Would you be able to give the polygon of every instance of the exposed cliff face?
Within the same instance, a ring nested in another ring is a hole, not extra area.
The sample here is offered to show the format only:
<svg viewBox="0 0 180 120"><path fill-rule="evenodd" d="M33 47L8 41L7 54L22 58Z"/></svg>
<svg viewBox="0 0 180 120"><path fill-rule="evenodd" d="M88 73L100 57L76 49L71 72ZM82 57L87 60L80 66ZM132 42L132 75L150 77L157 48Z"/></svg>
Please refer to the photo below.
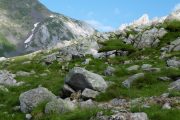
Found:
<svg viewBox="0 0 180 120"><path fill-rule="evenodd" d="M10 43L13 49L7 51L2 48L7 48L7 44L2 44L0 49L2 49L0 55L3 56L12 56L27 53L25 52L30 52L45 48L54 47L52 46L63 40L70 40L73 38L77 38L83 36L88 36L94 33L94 29L92 27L81 21L72 19L63 15L52 12L49 10L44 6L37 0L0 0L0 17L1 15L0 24L0 32L2 37L6 39L5 42Z"/></svg>

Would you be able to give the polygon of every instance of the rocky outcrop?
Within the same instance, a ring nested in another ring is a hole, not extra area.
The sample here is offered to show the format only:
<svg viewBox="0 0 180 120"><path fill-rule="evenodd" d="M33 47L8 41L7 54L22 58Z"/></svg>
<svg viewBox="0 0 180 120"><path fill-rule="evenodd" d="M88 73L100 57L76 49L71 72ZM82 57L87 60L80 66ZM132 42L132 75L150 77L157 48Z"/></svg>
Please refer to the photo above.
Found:
<svg viewBox="0 0 180 120"><path fill-rule="evenodd" d="M134 45L136 47L141 48L150 47L157 46L160 41L159 39L163 37L167 32L164 28L158 29L154 27L155 28L153 28L149 30L144 31L146 32L140 33L139 32L138 38L137 36L136 40L133 41L135 42Z"/></svg>
<svg viewBox="0 0 180 120"><path fill-rule="evenodd" d="M65 79L65 83L69 85L72 88L77 91L80 90L85 90L83 89L87 88L97 91L101 92L106 90L107 86L107 85L104 79L99 75L86 70L86 69L78 67L76 67L72 69L66 77Z"/></svg>
<svg viewBox="0 0 180 120"><path fill-rule="evenodd" d="M21 93L20 98L19 96L21 110L23 113L27 113L32 111L33 109L34 108L38 106L40 104L44 102L46 102L50 101L57 98L56 97L56 96L47 89L42 87L38 87L38 88L33 89L23 93Z"/></svg>

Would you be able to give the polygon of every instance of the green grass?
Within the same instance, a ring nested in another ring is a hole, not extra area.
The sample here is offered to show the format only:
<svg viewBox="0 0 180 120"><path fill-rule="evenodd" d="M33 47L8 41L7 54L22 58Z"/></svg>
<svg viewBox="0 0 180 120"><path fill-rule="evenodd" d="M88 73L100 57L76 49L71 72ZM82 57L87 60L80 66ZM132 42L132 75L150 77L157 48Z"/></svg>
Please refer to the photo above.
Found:
<svg viewBox="0 0 180 120"><path fill-rule="evenodd" d="M115 50L119 50L133 52L137 50L132 46L133 45L122 43L124 42L120 39L113 39L103 42L99 42L99 44L100 44L104 47L100 48L99 52L105 52Z"/></svg>
<svg viewBox="0 0 180 120"><path fill-rule="evenodd" d="M168 110L162 109L162 107L157 105L153 105L155 106L151 106L150 108L138 108L140 107L132 108L132 110L130 111L135 112L143 112L147 113L148 116L150 120L179 120L180 116L180 110L176 109L172 109Z"/></svg>
<svg viewBox="0 0 180 120"><path fill-rule="evenodd" d="M171 44L169 43L175 40L179 37L180 37L180 21L168 21L170 22L166 22L162 25L168 32L164 37L160 39L160 41L159 48L160 48L166 45Z"/></svg>

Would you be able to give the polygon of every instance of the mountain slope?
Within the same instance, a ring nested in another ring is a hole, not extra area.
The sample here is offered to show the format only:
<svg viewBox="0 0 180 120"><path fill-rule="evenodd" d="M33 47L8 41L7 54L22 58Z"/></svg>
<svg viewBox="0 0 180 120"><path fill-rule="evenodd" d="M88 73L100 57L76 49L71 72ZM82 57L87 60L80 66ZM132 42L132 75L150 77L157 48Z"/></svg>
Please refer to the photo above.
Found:
<svg viewBox="0 0 180 120"><path fill-rule="evenodd" d="M1 15L0 24L0 33L1 33L3 37L7 39L6 41L13 44L15 49L11 52L7 51L1 52L1 57L2 55L7 56L13 56L26 53L27 51L30 52L44 48L54 47L52 45L56 44L62 40L68 40L82 36L90 35L94 33L94 29L85 23L81 21L72 19L63 15L52 12L49 10L37 0L0 0L0 17ZM52 31L53 25L56 26L56 29ZM49 33L49 37L44 34ZM68 21L68 24L63 22ZM46 36L45 38L41 36Z"/></svg>

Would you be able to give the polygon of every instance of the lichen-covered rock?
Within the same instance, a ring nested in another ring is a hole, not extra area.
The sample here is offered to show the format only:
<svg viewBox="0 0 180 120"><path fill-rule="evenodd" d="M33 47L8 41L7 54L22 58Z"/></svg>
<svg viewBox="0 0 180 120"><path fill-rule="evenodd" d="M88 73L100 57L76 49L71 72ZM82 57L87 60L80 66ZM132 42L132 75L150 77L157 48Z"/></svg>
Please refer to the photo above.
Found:
<svg viewBox="0 0 180 120"><path fill-rule="evenodd" d="M79 90L83 90L82 91L86 88L87 88L101 92L101 91L105 91L107 87L107 84L103 78L99 75L86 70L86 69L78 67L75 67L71 70L70 71L68 75L67 75L65 79L65 83L69 85L72 88L77 91Z"/></svg>
<svg viewBox="0 0 180 120"><path fill-rule="evenodd" d="M20 102L21 110L23 113L27 113L32 111L33 109L33 108L37 107L38 104L45 102L51 101L51 100L56 98L56 96L51 92L47 89L42 87L38 87L38 88L33 89L23 93L22 92L19 98Z"/></svg>

